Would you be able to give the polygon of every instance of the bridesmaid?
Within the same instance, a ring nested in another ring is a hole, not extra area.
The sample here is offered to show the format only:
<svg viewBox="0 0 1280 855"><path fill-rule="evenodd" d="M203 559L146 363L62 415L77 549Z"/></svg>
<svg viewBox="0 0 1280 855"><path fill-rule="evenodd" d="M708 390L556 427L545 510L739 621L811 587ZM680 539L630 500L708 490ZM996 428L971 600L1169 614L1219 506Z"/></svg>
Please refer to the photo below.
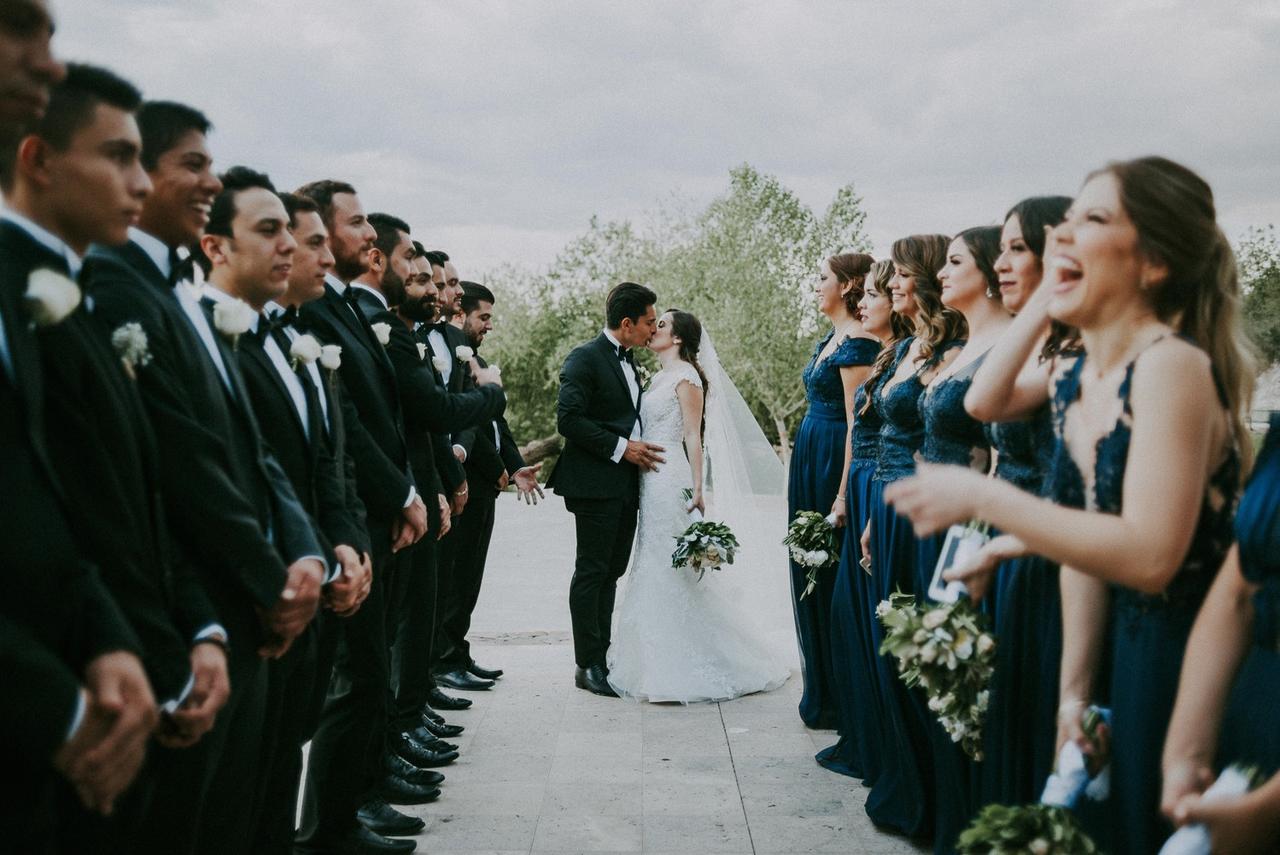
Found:
<svg viewBox="0 0 1280 855"><path fill-rule="evenodd" d="M1237 541L1208 596L1191 633L1163 758L1163 813L1176 823L1203 823L1208 827L1215 852L1274 852L1280 845L1280 750L1280 732L1275 725L1275 713L1280 704L1280 414L1273 414L1262 455L1239 506L1235 527ZM1232 762L1256 767L1271 779L1248 795L1220 802L1204 801L1200 794L1221 769Z"/></svg>
<svg viewBox="0 0 1280 855"><path fill-rule="evenodd" d="M887 498L925 534L976 516L1019 538L1027 548L1061 563L1063 634L1058 740L1074 739L1085 747L1080 718L1100 690L1097 675L1110 665L1112 777L1105 827L1093 830L1107 851L1154 853L1172 829L1159 815L1160 753L1190 627L1232 539L1232 515L1249 436L1243 420L1254 378L1239 314L1240 289L1231 248L1216 222L1212 191L1200 177L1172 161L1153 157L1112 164L1089 177L1063 223L1054 229L1048 307L1034 297L1021 314L1038 316L1018 345L1025 360L1051 317L1079 327L1085 354L1060 360L1053 377L1055 430L1061 444L1055 460L1053 503L956 467L922 467L917 478L894 485ZM1103 644L1108 631L1113 637L1104 663Z"/></svg>
<svg viewBox="0 0 1280 855"><path fill-rule="evenodd" d="M974 374L989 351L1008 326L1011 318L1002 305L994 263L999 253L1000 227L984 226L965 230L951 241L945 264L938 273L943 304L963 315L969 336L952 361L932 378L918 402L925 433L920 458L923 462L956 464L984 474L990 468L990 449L983 424L965 412L964 400ZM976 769L959 745L955 744L934 717L930 716L928 732L932 745L936 792L935 852L949 853L974 813L974 781ZM945 536L941 533L917 540L915 590L921 594L928 590Z"/></svg>
<svg viewBox="0 0 1280 855"><path fill-rule="evenodd" d="M994 630L999 641L984 735L984 757L977 803L1023 804L1037 801L1053 765L1061 636L1061 621L1057 566L1036 555L1017 555L1018 541L1010 536L994 538L979 558L980 566L995 567ZM1057 323L1044 334L1026 361L1014 359L1000 347L993 348L974 378L964 403L970 414L985 421L989 439L997 454L996 477L1037 495L1045 495L1054 443L1047 382L1056 355L1075 333ZM1061 222L1072 199L1061 195L1023 199L1007 213L1001 235L1001 251L995 265L1004 307L1017 316L1042 283L1045 229Z"/></svg>
<svg viewBox="0 0 1280 855"><path fill-rule="evenodd" d="M937 274L945 262L950 238L937 234L913 236L896 240L890 253L895 268L890 288L894 310L912 320L914 335L880 356L868 382L872 392L869 403L882 422L877 465L871 487L869 520L863 535L862 549L870 558L874 599L878 604L896 590L918 594L915 569L916 545L909 523L883 502L884 490L895 481L913 474L916 455L924 441L924 428L917 403L927 383L955 357L966 333L963 315L943 304ZM879 774L866 802L866 810L873 822L915 837L929 837L933 830L934 804L933 764L927 729L931 718L917 694L910 693L898 677L892 657L877 656L876 675L883 708L878 732L882 743ZM877 652L883 639L883 629L872 615L872 646Z"/></svg>
<svg viewBox="0 0 1280 855"><path fill-rule="evenodd" d="M799 428L790 465L789 488L789 520L801 510L835 514L838 526L844 526L847 516L844 483L850 462L850 412L855 391L866 377L880 349L879 341L864 332L855 312L874 258L863 253L833 255L821 263L817 290L819 308L832 324L832 330L817 345L803 376L809 408ZM801 654L804 689L799 708L801 718L808 727L828 729L836 726L837 712L832 691L832 671L829 621L834 572L824 571L815 591L801 600L806 584L806 569L790 561L795 617Z"/></svg>
<svg viewBox="0 0 1280 855"><path fill-rule="evenodd" d="M876 654L871 645L870 625L877 602L871 592L870 577L860 563L863 557L858 537L845 536L835 580L831 612L833 686L838 714L839 741L816 755L818 763L833 772L863 779L868 787L874 782L879 766L878 718L868 707L879 702L874 679ZM877 459L880 422L874 411L866 408L868 385L859 385L853 404L855 416L851 433L852 460L845 484L848 514L847 532L861 533L869 518L870 483ZM864 331L888 348L910 335L911 326L905 317L893 311L888 285L894 269L890 260L874 262L858 307L858 316Z"/></svg>

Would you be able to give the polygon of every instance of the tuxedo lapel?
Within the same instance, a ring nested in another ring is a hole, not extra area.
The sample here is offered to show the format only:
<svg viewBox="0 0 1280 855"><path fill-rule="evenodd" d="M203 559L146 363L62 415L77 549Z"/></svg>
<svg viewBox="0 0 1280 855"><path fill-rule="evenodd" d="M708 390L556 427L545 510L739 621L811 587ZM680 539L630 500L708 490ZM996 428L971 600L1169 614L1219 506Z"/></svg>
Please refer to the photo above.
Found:
<svg viewBox="0 0 1280 855"><path fill-rule="evenodd" d="M130 267L144 277L149 283L162 290L171 290L166 276L156 265L151 256L136 243L131 240L116 249L116 251Z"/></svg>
<svg viewBox="0 0 1280 855"><path fill-rule="evenodd" d="M602 333L597 340L604 360L610 365L613 373L620 384L625 398L631 405L638 417L639 409L639 396L633 398L622 367L622 362L613 346ZM637 379L637 388L639 388L638 376Z"/></svg>
<svg viewBox="0 0 1280 855"><path fill-rule="evenodd" d="M265 350L265 343L258 341L251 332L245 336L240 345L248 359L252 360L256 370L265 374L269 379L268 381L282 398L295 425L301 434L300 441L307 442L307 432L293 402L293 398L285 382L278 372ZM267 322L264 320L259 320L260 325ZM304 382L310 384L309 376ZM299 378L302 383L304 378Z"/></svg>

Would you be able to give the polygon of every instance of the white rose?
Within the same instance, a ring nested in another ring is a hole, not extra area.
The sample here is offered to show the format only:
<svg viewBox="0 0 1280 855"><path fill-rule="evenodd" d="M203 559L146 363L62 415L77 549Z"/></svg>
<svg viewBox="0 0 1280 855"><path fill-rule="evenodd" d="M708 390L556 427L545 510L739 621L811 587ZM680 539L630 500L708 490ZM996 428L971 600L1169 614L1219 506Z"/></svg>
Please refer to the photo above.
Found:
<svg viewBox="0 0 1280 855"><path fill-rule="evenodd" d="M882 618L888 615L892 610L891 603L887 600L882 601L876 606L875 613L878 618Z"/></svg>
<svg viewBox="0 0 1280 855"><path fill-rule="evenodd" d="M390 343L391 326L385 322L372 323L371 328L379 344L385 347Z"/></svg>
<svg viewBox="0 0 1280 855"><path fill-rule="evenodd" d="M303 334L294 339L290 348L290 356L293 361L295 369L298 365L310 365L322 356L322 348L319 342L312 336L308 334Z"/></svg>
<svg viewBox="0 0 1280 855"><path fill-rule="evenodd" d="M995 642L992 636L984 633L978 637L976 644L976 649L979 655L985 655L991 651L995 646Z"/></svg>
<svg viewBox="0 0 1280 855"><path fill-rule="evenodd" d="M25 299L31 318L35 325L40 327L58 324L73 312L82 300L81 291L77 284L65 275L47 268L34 269L29 275Z"/></svg>
<svg viewBox="0 0 1280 855"><path fill-rule="evenodd" d="M455 348L455 355L459 361L466 362L473 358L474 354L474 350L468 346L460 345Z"/></svg>
<svg viewBox="0 0 1280 855"><path fill-rule="evenodd" d="M326 345L321 348L320 362L323 367L330 370L337 370L340 366L342 349L340 345Z"/></svg>
<svg viewBox="0 0 1280 855"><path fill-rule="evenodd" d="M426 355L428 349L426 344L421 342L416 343L419 359L421 360L425 359Z"/></svg>
<svg viewBox="0 0 1280 855"><path fill-rule="evenodd" d="M1028 845L1028 851L1034 855L1047 855L1050 851L1050 842L1042 838L1037 838Z"/></svg>
<svg viewBox="0 0 1280 855"><path fill-rule="evenodd" d="M829 558L829 554L824 550L818 550L814 553L816 565L825 565Z"/></svg>
<svg viewBox="0 0 1280 855"><path fill-rule="evenodd" d="M130 322L121 325L112 332L111 343L125 365L126 370L133 377L135 369L147 365L152 359L148 346L148 338L142 326L136 322Z"/></svg>
<svg viewBox="0 0 1280 855"><path fill-rule="evenodd" d="M215 328L222 334L230 338L235 342L239 336L249 331L257 314L248 304L239 299L232 298L215 302L213 308L213 317Z"/></svg>
<svg viewBox="0 0 1280 855"><path fill-rule="evenodd" d="M442 357L436 356L432 358L432 365L438 372L442 372L449 366L448 360Z"/></svg>
<svg viewBox="0 0 1280 855"><path fill-rule="evenodd" d="M938 654L938 649L934 644L930 643L925 645L920 652L920 660L926 664L930 664L937 660Z"/></svg>
<svg viewBox="0 0 1280 855"><path fill-rule="evenodd" d="M935 629L943 624L947 618L947 611L943 609L933 609L925 614L922 621L924 627L930 630Z"/></svg>

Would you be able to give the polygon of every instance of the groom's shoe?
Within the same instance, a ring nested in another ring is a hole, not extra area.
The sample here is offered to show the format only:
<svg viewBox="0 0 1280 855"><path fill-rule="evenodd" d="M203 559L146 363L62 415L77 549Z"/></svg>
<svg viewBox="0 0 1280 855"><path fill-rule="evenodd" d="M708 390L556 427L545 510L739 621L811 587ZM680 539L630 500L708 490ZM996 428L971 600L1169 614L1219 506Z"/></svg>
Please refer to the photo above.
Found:
<svg viewBox="0 0 1280 855"><path fill-rule="evenodd" d="M484 668L472 661L467 667L467 671L472 675L481 679L495 681L502 677L505 672L501 669L490 669Z"/></svg>
<svg viewBox="0 0 1280 855"><path fill-rule="evenodd" d="M440 685L459 690L470 691L480 691L490 689L494 684L493 680L481 679L473 675L463 668L450 671L438 673L434 675L436 682Z"/></svg>
<svg viewBox="0 0 1280 855"><path fill-rule="evenodd" d="M575 670L575 686L598 695L613 697L617 697L617 693L611 688L607 680L607 672L604 666L596 665L585 669L580 667Z"/></svg>
<svg viewBox="0 0 1280 855"><path fill-rule="evenodd" d="M437 687L432 687L428 696L431 706L438 709L457 710L465 710L472 706L471 699L463 698L459 698L447 695Z"/></svg>

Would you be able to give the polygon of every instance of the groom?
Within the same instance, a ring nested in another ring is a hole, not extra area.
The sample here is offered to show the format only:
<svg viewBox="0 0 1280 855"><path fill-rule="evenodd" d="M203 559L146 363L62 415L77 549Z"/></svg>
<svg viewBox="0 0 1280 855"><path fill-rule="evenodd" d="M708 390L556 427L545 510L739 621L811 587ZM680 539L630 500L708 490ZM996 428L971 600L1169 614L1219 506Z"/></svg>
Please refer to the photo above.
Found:
<svg viewBox="0 0 1280 855"><path fill-rule="evenodd" d="M575 686L601 695L616 696L608 683L605 659L609 644L617 580L626 570L636 529L640 469L655 469L662 461L662 447L641 441L640 406L641 389L631 350L648 344L656 329L655 292L641 285L625 281L611 289L606 300L607 326L598 337L573 349L561 369L557 413L558 431L565 437L566 445L547 484L565 499L566 508L575 515L577 545L575 569L570 588L570 607L576 663Z"/></svg>

